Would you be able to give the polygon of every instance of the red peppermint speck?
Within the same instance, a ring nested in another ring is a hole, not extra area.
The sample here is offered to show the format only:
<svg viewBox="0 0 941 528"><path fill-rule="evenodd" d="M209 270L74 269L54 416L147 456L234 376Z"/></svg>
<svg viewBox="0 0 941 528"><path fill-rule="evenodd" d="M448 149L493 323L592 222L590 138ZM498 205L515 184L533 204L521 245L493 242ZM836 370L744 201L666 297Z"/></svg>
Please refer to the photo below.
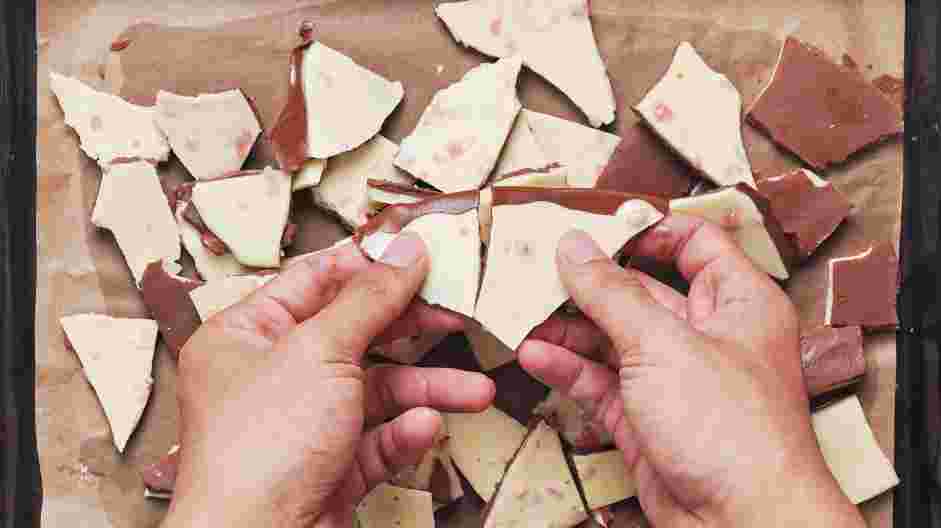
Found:
<svg viewBox="0 0 941 528"><path fill-rule="evenodd" d="M654 113L656 120L662 122L671 120L673 117L673 111L669 106L664 103L658 103L655 108Z"/></svg>
<svg viewBox="0 0 941 528"><path fill-rule="evenodd" d="M729 209L725 213L722 217L720 222L720 226L726 229L738 229L741 225L741 219L737 211Z"/></svg>
<svg viewBox="0 0 941 528"><path fill-rule="evenodd" d="M238 155L241 158L247 157L254 143L254 136L250 130L244 130L239 136L236 142L236 147Z"/></svg>
<svg viewBox="0 0 941 528"><path fill-rule="evenodd" d="M550 495L557 499L561 500L563 497L563 495L561 491L553 487L548 487L546 490L549 494Z"/></svg>
<svg viewBox="0 0 941 528"><path fill-rule="evenodd" d="M492 20L490 24L490 32L496 36L501 34L502 28L502 18L497 18Z"/></svg>
<svg viewBox="0 0 941 528"><path fill-rule="evenodd" d="M119 39L112 42L109 49L113 52L118 52L123 50L127 48L130 44L131 40L127 38L122 38L124 39Z"/></svg>
<svg viewBox="0 0 941 528"><path fill-rule="evenodd" d="M464 146L459 142L452 141L448 144L447 149L448 154L452 159L456 159L460 157L464 154Z"/></svg>

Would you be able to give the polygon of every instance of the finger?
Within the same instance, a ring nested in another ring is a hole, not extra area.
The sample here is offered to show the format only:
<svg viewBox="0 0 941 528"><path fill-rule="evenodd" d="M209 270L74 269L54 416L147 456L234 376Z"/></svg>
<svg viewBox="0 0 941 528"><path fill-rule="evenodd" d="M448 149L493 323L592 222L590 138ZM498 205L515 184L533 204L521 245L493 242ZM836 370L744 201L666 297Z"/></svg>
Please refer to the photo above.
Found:
<svg viewBox="0 0 941 528"><path fill-rule="evenodd" d="M465 329L466 322L465 318L453 312L431 306L420 300L415 300L409 306L404 315L394 322L379 336L374 340L373 345L386 344L405 337L413 337L427 333L434 333L447 334L459 332Z"/></svg>
<svg viewBox="0 0 941 528"><path fill-rule="evenodd" d="M637 447L632 438L631 430L626 419L617 373L609 367L582 357L568 350L550 343L529 340L521 345L519 352L519 361L522 367L533 376L554 389L558 390L578 403L580 407L588 412L593 424L604 428L614 439L617 446L632 460L636 455Z"/></svg>
<svg viewBox="0 0 941 528"><path fill-rule="evenodd" d="M388 480L405 468L416 465L430 448L434 445L442 424L442 418L437 412L426 408L416 408L408 411L394 420L381 425L365 434L360 444L352 467L345 481L341 484L336 499L338 505L356 505L377 485Z"/></svg>
<svg viewBox="0 0 941 528"><path fill-rule="evenodd" d="M401 235L392 242L378 261L369 265L345 284L334 301L317 314L300 325L287 337L287 344L291 349L312 351L317 355L316 360L320 362L358 364L367 347L394 322L401 317L419 290L427 274L428 260L426 247L419 235L410 232Z"/></svg>
<svg viewBox="0 0 941 528"><path fill-rule="evenodd" d="M425 407L447 412L481 412L490 406L495 394L495 386L492 380L483 374L443 368L425 368L383 365L370 368L366 374L366 397L365 404L367 425L377 423L399 415L412 408Z"/></svg>
<svg viewBox="0 0 941 528"><path fill-rule="evenodd" d="M633 466L634 477L638 490L638 499L642 509L648 518L656 521L658 525L669 526L693 526L701 524L701 519L688 511L677 502L672 493L664 484L655 470L645 458L640 457Z"/></svg>
<svg viewBox="0 0 941 528"><path fill-rule="evenodd" d="M273 341L287 334L299 323L314 315L334 299L344 284L356 273L366 268L369 263L356 245L352 242L299 261L286 269L277 277L239 303L222 312L219 316L227 326L250 330Z"/></svg>
<svg viewBox="0 0 941 528"><path fill-rule="evenodd" d="M655 300L636 272L632 273L617 266L586 233L574 229L563 236L558 246L557 265L561 281L572 298L586 316L600 327L611 339L620 357L621 366L629 366L641 360L643 350L669 350L669 342L676 336L689 332L685 322Z"/></svg>
<svg viewBox="0 0 941 528"><path fill-rule="evenodd" d="M661 282L655 278L641 271L630 269L628 273L633 273L639 282L640 281L650 294L653 299L666 308L675 315L682 319L686 319L687 315L687 298L682 294L673 288Z"/></svg>
<svg viewBox="0 0 941 528"><path fill-rule="evenodd" d="M611 346L606 335L591 321L582 315L570 315L562 313L557 313L538 326L530 333L528 340L544 341L562 347L580 355L601 360L608 360L603 351Z"/></svg>

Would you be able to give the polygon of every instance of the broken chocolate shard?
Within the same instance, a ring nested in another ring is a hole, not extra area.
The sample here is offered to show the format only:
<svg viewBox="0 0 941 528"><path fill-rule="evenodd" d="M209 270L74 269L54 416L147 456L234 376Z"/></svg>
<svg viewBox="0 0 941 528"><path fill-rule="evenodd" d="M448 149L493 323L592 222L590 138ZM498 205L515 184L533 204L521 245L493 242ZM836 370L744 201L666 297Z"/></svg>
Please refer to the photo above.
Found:
<svg viewBox="0 0 941 528"><path fill-rule="evenodd" d="M671 199L688 196L699 179L692 167L663 144L646 125L639 123L627 129L596 184L595 189L623 192L645 194Z"/></svg>
<svg viewBox="0 0 941 528"><path fill-rule="evenodd" d="M645 194L611 191L594 189L559 187L519 187L508 186L493 188L493 206L529 204L539 202L549 202L569 209L602 215L615 215L626 204L634 200L639 200L645 202L658 211L665 214L669 211L669 204L665 199Z"/></svg>
<svg viewBox="0 0 941 528"><path fill-rule="evenodd" d="M415 336L404 337L381 345L377 345L371 348L368 352L369 354L382 357L403 364L411 365L418 362L447 337L447 334L433 333L428 333Z"/></svg>
<svg viewBox="0 0 941 528"><path fill-rule="evenodd" d="M803 260L811 256L823 242L833 234L838 227L852 212L852 205L845 196L832 185L804 168L778 176L758 181L758 190L768 198L774 218L778 220L785 235L796 243L798 259Z"/></svg>
<svg viewBox="0 0 941 528"><path fill-rule="evenodd" d="M577 401L556 390L552 390L544 401L537 406L533 413L543 416L547 423L559 432L563 439L578 452L594 452L613 445L613 440L609 433L603 428L595 425L590 411L581 406Z"/></svg>
<svg viewBox="0 0 941 528"><path fill-rule="evenodd" d="M415 203L440 195L440 191L418 187L412 184L407 184L371 178L367 180L367 193L371 208L375 210L380 210L385 207L391 205Z"/></svg>
<svg viewBox="0 0 941 528"><path fill-rule="evenodd" d="M842 163L855 153L869 146L900 133L902 129L902 117L899 111L876 87L869 83L856 72L834 63L820 50L789 36L785 42L772 80L755 102L748 113L749 122L766 132L775 142L795 154L815 169L822 170L834 164Z"/></svg>
<svg viewBox="0 0 941 528"><path fill-rule="evenodd" d="M829 280L826 303L825 324L829 326L860 326L867 331L874 331L898 328L898 319L896 307L898 287L898 268L899 264L894 247L888 241L872 247L857 255L829 260L828 273Z"/></svg>
<svg viewBox="0 0 941 528"><path fill-rule="evenodd" d="M355 239L360 242L368 236L379 232L392 234L400 232L412 222L423 216L433 214L441 214L460 215L476 209L478 205L479 197L479 191L463 191L461 192L444 194L436 193L429 198L416 203L400 204L387 207L356 231ZM384 188L391 189L388 184L384 184Z"/></svg>
<svg viewBox="0 0 941 528"><path fill-rule="evenodd" d="M485 374L495 382L496 390L493 405L513 418L520 423L529 423L535 415L535 410L546 398L550 391L548 387L528 374L517 361L509 363L488 371Z"/></svg>
<svg viewBox="0 0 941 528"><path fill-rule="evenodd" d="M865 373L866 369L861 328L857 326L839 328L823 327L816 329L801 336L801 360L804 378L809 396L815 398L858 382Z"/></svg>
<svg viewBox="0 0 941 528"><path fill-rule="evenodd" d="M174 489L179 463L179 444L171 448L166 455L154 464L144 467L140 472L142 478L148 490L158 493L172 493Z"/></svg>
<svg viewBox="0 0 941 528"><path fill-rule="evenodd" d="M157 322L161 334L168 349L176 360L180 352L187 341L200 326L201 320L188 293L204 283L169 273L161 262L153 262L146 268L140 285L143 300L152 316Z"/></svg>
<svg viewBox="0 0 941 528"><path fill-rule="evenodd" d="M268 135L274 149L276 158L282 170L293 173L299 170L308 158L308 119L303 87L302 71L304 52L313 42L312 31L302 33L302 43L292 50L289 74L289 86L287 98L284 105Z"/></svg>
<svg viewBox="0 0 941 528"><path fill-rule="evenodd" d="M527 428L493 406L479 413L446 413L444 416L449 438L448 448L454 462L471 485L476 495L486 501L490 500L511 461L527 435Z"/></svg>
<svg viewBox="0 0 941 528"><path fill-rule="evenodd" d="M430 492L398 487L383 483L376 487L365 496L355 510L355 515L359 528L381 528L389 526L394 526L398 528L434 528L433 499Z"/></svg>
<svg viewBox="0 0 941 528"><path fill-rule="evenodd" d="M631 477L630 469L626 465L623 451L616 449L584 455L574 455L572 459L573 465L582 487L588 508L593 511L625 500L635 495L636 491L636 484Z"/></svg>

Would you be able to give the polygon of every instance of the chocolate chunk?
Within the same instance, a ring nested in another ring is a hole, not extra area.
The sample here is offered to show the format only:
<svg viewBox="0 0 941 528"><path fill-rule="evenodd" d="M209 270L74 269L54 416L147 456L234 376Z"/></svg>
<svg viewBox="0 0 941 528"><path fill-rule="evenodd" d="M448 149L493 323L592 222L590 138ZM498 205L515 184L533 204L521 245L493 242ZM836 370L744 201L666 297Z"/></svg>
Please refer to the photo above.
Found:
<svg viewBox="0 0 941 528"><path fill-rule="evenodd" d="M538 202L549 202L570 209L605 215L614 215L624 203L633 200L643 200L665 215L670 210L667 200L651 195L595 189L570 188L530 187L493 187L493 206L512 205L520 205Z"/></svg>
<svg viewBox="0 0 941 528"><path fill-rule="evenodd" d="M858 382L865 373L866 365L863 349L863 341L861 328L857 326L839 328L821 327L801 336L801 358L803 373L809 396L814 398Z"/></svg>
<svg viewBox="0 0 941 528"><path fill-rule="evenodd" d="M898 260L894 248L890 243L884 242L869 249L858 255L830 260L825 323L829 326L861 326L864 330L871 331L896 328L898 324L896 308L896 299L898 288Z"/></svg>
<svg viewBox="0 0 941 528"><path fill-rule="evenodd" d="M665 147L647 126L638 123L624 132L620 143L609 160L595 186L595 189L632 193L648 194L670 199L688 196L699 178L693 168L669 149Z"/></svg>
<svg viewBox="0 0 941 528"><path fill-rule="evenodd" d="M855 72L832 62L821 50L792 38L787 38L774 77L748 113L748 121L770 135L774 141L795 154L816 169L824 169L833 164L842 162L861 149L900 133L902 129L902 115L880 91Z"/></svg>
<svg viewBox="0 0 941 528"><path fill-rule="evenodd" d="M809 171L800 169L778 176L758 181L758 190L768 198L774 217L779 221L785 235L796 242L798 259L806 259L824 242L851 213L852 205L832 184L825 182Z"/></svg>
<svg viewBox="0 0 941 528"><path fill-rule="evenodd" d="M159 262L154 262L146 267L141 283L141 291L143 300L156 321L168 349L176 360L184 345L202 323L190 297L189 292L204 284L200 281L169 274Z"/></svg>

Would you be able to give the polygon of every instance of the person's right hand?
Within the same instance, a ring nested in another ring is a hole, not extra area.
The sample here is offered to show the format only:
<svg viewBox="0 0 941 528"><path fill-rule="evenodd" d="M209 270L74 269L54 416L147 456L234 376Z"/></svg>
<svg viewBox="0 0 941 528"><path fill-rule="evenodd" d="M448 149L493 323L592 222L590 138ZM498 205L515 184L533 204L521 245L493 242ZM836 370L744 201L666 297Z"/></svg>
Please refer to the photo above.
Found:
<svg viewBox="0 0 941 528"><path fill-rule="evenodd" d="M571 231L560 241L557 263L562 282L585 317L554 317L535 331L519 350L519 361L529 373L578 401L614 438L637 485L639 501L648 518L656 526L863 526L859 512L842 493L825 464L813 433L799 358L798 318L787 296L770 278L756 269L738 247L718 227L690 217L671 215L636 242L634 253L673 263L691 284L688 297L636 270L618 268L583 231Z"/></svg>

